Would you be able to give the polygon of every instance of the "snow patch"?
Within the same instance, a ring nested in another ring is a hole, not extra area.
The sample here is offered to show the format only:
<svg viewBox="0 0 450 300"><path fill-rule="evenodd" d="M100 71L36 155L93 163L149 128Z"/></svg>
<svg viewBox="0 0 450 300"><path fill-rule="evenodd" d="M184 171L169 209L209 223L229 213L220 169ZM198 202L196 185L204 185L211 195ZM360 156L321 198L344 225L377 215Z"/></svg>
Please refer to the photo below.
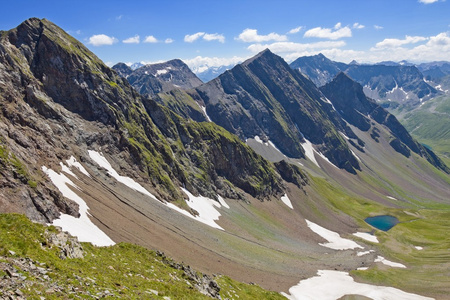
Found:
<svg viewBox="0 0 450 300"><path fill-rule="evenodd" d="M109 172L107 173L118 181L131 188L141 193L150 197L155 200L158 200L154 195L149 192L141 185L129 177L119 175L113 168L107 160L102 153L97 152L93 150L88 150L89 156L101 167L105 168Z"/></svg>
<svg viewBox="0 0 450 300"><path fill-rule="evenodd" d="M305 151L305 154L309 160L311 160L314 164L320 168L320 167L318 163L315 158L314 154L315 150L313 147L311 142L305 138L305 143L301 143L302 146Z"/></svg>
<svg viewBox="0 0 450 300"><path fill-rule="evenodd" d="M386 265L393 267L402 268L406 268L406 266L400 263L393 262L388 260L381 256L377 256L377 258L373 261L376 262L380 262Z"/></svg>
<svg viewBox="0 0 450 300"><path fill-rule="evenodd" d="M326 156L319 152L315 150L311 142L305 138L304 137L305 143L301 143L301 144L305 151L305 155L316 165L320 168L320 167L316 159L315 158L314 153L315 153L321 157L330 164L336 168L339 168L333 164Z"/></svg>
<svg viewBox="0 0 450 300"><path fill-rule="evenodd" d="M79 188L64 174L59 174L43 165L42 170L49 177L52 182L65 197L75 202L79 205L80 218L76 218L70 215L65 214L61 214L59 218L54 220L52 224L53 225L61 227L63 231L67 231L72 235L77 237L81 242L89 242L97 246L110 246L116 244L112 240L91 221L88 216L88 207L85 201L74 192L69 186L71 186L77 189ZM64 170L65 173L68 170Z"/></svg>
<svg viewBox="0 0 450 300"><path fill-rule="evenodd" d="M225 208L230 209L230 207L220 195L218 195L218 199L220 204L225 207Z"/></svg>
<svg viewBox="0 0 450 300"><path fill-rule="evenodd" d="M357 270L366 270L369 268L367 267L361 267L357 268Z"/></svg>
<svg viewBox="0 0 450 300"><path fill-rule="evenodd" d="M254 138L258 143L263 144L264 144L262 140L261 141L260 137L256 135Z"/></svg>
<svg viewBox="0 0 450 300"><path fill-rule="evenodd" d="M84 167L78 162L74 156L71 156L66 162L69 167L75 167L81 172L86 175L86 176L91 177L90 175Z"/></svg>
<svg viewBox="0 0 450 300"><path fill-rule="evenodd" d="M369 250L367 251L357 252L357 256L361 256L369 254L375 252L374 250Z"/></svg>
<svg viewBox="0 0 450 300"><path fill-rule="evenodd" d="M390 196L385 196L389 199L394 200L399 200L395 198Z"/></svg>
<svg viewBox="0 0 450 300"><path fill-rule="evenodd" d="M293 206L289 198L288 198L287 194L283 194L285 195L281 197L281 201L286 205L292 209L293 209Z"/></svg>
<svg viewBox="0 0 450 300"><path fill-rule="evenodd" d="M291 300L314 300L318 299L325 300L332 300L339 299L346 295L361 295L376 300L384 300L388 299L403 300L431 300L434 298L425 297L410 293L405 292L399 289L383 286L378 286L362 283L355 282L348 272L335 271L331 270L318 270L317 275L308 279L303 280L289 289L290 295L282 292L281 294Z"/></svg>
<svg viewBox="0 0 450 300"><path fill-rule="evenodd" d="M339 234L323 227L308 220L306 220L308 226L311 230L325 239L329 243L319 243L319 245L329 248L337 250L343 250L359 248L364 249L364 248L355 242L349 239L341 238Z"/></svg>
<svg viewBox="0 0 450 300"><path fill-rule="evenodd" d="M163 75L168 73L168 70L167 69L163 69L161 70L157 70L155 76L158 76Z"/></svg>
<svg viewBox="0 0 450 300"><path fill-rule="evenodd" d="M379 242L376 236L369 233L357 232L355 233L353 233L353 235L363 239L370 242L375 243L379 243Z"/></svg>
<svg viewBox="0 0 450 300"><path fill-rule="evenodd" d="M361 162L361 159L358 157L354 151L350 149L351 152L354 157L360 162Z"/></svg>
<svg viewBox="0 0 450 300"><path fill-rule="evenodd" d="M206 107L201 105L198 103L197 103L198 105L201 109L206 117L207 121L212 122L210 117L209 116L206 111Z"/></svg>
<svg viewBox="0 0 450 300"><path fill-rule="evenodd" d="M190 208L196 210L199 214L194 218L197 220L212 227L217 229L224 230L222 227L215 223L221 215L216 208L220 208L221 204L214 200L201 196L195 196L185 189L181 188L183 192L187 194L190 199L186 202Z"/></svg>
<svg viewBox="0 0 450 300"><path fill-rule="evenodd" d="M423 250L423 247L419 246L415 246L415 249L419 250Z"/></svg>
<svg viewBox="0 0 450 300"><path fill-rule="evenodd" d="M154 195L149 192L142 186L131 178L119 175L101 153L92 150L88 150L90 157L101 167L105 168L108 172L109 175L130 188L135 190L143 194L176 211L188 217L217 229L224 230L213 221L218 219L220 213L213 206L220 208L223 204L224 207L229 208L223 198L219 197L219 203L211 199L202 196L196 197L183 188L181 189L189 196L189 201L186 202L188 206L196 210L199 214L197 217L171 203L161 203Z"/></svg>

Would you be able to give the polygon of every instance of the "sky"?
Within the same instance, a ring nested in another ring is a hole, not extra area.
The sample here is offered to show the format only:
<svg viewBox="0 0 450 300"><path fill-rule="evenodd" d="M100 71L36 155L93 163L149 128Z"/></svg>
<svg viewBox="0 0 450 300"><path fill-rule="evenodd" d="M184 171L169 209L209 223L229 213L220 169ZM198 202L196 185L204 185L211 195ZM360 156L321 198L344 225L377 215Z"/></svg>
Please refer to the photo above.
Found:
<svg viewBox="0 0 450 300"><path fill-rule="evenodd" d="M22 0L6 1L2 5L2 15L0 19L0 30L10 30L31 17L46 18L66 31L84 44L110 67L119 62L132 63L136 62L149 63L161 62L177 58L181 59L195 71L201 71L206 67L235 64L248 58L267 48L290 62L299 57L321 53L333 60L349 63L353 60L363 63L406 60L417 63L431 61L450 60L450 0L295 0L260 1L246 0L197 0L185 1L177 0L141 1L65 0L51 1Z"/></svg>

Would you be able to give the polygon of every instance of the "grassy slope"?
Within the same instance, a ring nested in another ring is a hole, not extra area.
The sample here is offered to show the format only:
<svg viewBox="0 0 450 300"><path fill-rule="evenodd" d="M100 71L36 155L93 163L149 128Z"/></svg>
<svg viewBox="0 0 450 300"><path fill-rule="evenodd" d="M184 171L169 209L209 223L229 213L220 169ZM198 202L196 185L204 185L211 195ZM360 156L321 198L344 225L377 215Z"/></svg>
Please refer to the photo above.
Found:
<svg viewBox="0 0 450 300"><path fill-rule="evenodd" d="M421 107L407 114L400 120L406 128L420 142L429 146L438 153L447 165L450 165L450 95L443 95L427 102Z"/></svg>
<svg viewBox="0 0 450 300"><path fill-rule="evenodd" d="M46 241L45 231L57 231L53 226L48 227L30 222L25 216L12 214L1 214L0 219L0 255L5 257L9 256L30 258L43 264L50 269L49 276L58 286L62 287L62 291L46 295L47 299L75 298L68 292L74 289L79 291L76 296L91 298L86 295L88 291L93 295L107 290L116 297L131 299L162 299L167 296L173 299L211 299L199 293L191 286L195 283L189 281L182 271L176 269L165 263L163 258L156 253L139 246L123 243L110 247L95 247L88 243L83 243L83 248L86 253L84 259L67 259L63 260L59 258L59 249L55 247L41 247L42 243ZM238 299L284 299L280 294L264 290L256 285L249 285L237 282L225 276L220 276L215 278L221 289L220 293L222 298ZM24 296L31 298L38 298L49 288L38 279L31 276L25 272L18 270L20 274L25 276L34 283L26 289L22 289ZM154 295L151 290L158 291L158 296ZM8 275L0 271L0 277ZM7 291L0 291L0 297ZM15 254L11 255L12 250Z"/></svg>
<svg viewBox="0 0 450 300"><path fill-rule="evenodd" d="M395 262L400 262L406 265L407 269L393 268L378 264L365 271L355 271L351 272L357 280L379 285L394 287L423 295L429 295L443 300L450 292L449 272L450 268L450 240L448 236L450 229L450 204L423 203L424 207L420 209L390 208L369 200L349 196L341 189L331 186L325 179L313 178L313 185L318 192L328 205L334 209L337 213L341 211L353 216L359 225L366 231L373 229L363 221L367 216L389 214L397 217L401 222L388 232L376 230L375 235L379 238L380 244L375 244L384 257ZM415 246L423 247L423 250L417 250Z"/></svg>

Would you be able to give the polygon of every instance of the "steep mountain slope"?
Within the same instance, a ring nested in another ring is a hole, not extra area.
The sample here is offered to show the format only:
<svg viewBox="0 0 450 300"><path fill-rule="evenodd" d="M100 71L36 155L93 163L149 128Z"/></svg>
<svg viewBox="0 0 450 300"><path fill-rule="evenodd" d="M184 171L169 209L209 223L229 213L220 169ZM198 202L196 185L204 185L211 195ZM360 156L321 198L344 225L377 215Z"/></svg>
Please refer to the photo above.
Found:
<svg viewBox="0 0 450 300"><path fill-rule="evenodd" d="M150 64L145 65L134 70L122 63L121 62L112 67L123 77L127 79L130 84L142 95L153 95L162 92L167 92L176 88L185 89L193 88L199 86L203 82L189 69L190 68L179 59L175 59L164 63Z"/></svg>
<svg viewBox="0 0 450 300"><path fill-rule="evenodd" d="M389 144L398 152L408 157L410 156L410 150L425 158L432 164L448 173L450 170L434 153L414 140L407 131L394 116L385 110L374 101L364 95L362 86L350 79L348 76L341 72L337 75L335 79L321 88L322 92L330 99L336 109L341 112L343 117L346 121L364 131L370 131L372 120L387 127L391 132L393 136ZM371 135L376 139L376 132L372 131Z"/></svg>
<svg viewBox="0 0 450 300"><path fill-rule="evenodd" d="M300 71L310 78L317 86L322 86L331 81L338 73L343 72L362 85L367 96L376 100L384 103L384 106L395 110L399 105L403 109L409 110L434 97L440 93L435 88L424 81L424 77L417 67L406 64L400 64L389 62L372 65L346 64L332 61L321 54L313 56L301 57L290 64L291 67Z"/></svg>
<svg viewBox="0 0 450 300"><path fill-rule="evenodd" d="M441 154L441 156L448 165L450 164L450 97L449 94L437 97L429 101L423 105L408 113L403 115L401 120L400 120L407 130L418 140L430 147L437 153Z"/></svg>
<svg viewBox="0 0 450 300"><path fill-rule="evenodd" d="M339 117L316 87L299 73L290 69L284 60L267 50L228 71L217 78L197 88L198 99L206 106L206 110L210 119L219 125L236 134L244 140L258 136L265 142L269 140L285 154L290 157L299 158L306 157L302 144L306 143L306 139L317 146L317 150L324 154L335 165L350 172L360 168L358 162L348 149L347 145L338 132L339 129L349 135L355 136L348 127L339 122Z"/></svg>
<svg viewBox="0 0 450 300"><path fill-rule="evenodd" d="M31 19L21 24L18 28L2 34L0 60L1 64L2 134L2 164L8 166L3 170L5 178L14 177L20 186L4 184L2 203L15 203L7 197L9 189L18 201L15 209L25 213L28 209L37 211L30 213L35 219L53 220L59 213L54 203L65 212L73 213L69 204L65 204L58 193L49 187L48 181L40 169L41 165L58 165L62 159L67 159L72 155L84 157L86 148L103 148L104 152L119 154L130 167L122 166L131 172L131 166L135 165L138 171L136 175L147 179L162 199L171 200L182 199L182 195L176 186L185 186L194 193L201 191L203 195L209 195L219 186L223 186L223 196L237 195L229 185L221 184L222 178L257 197L269 197L273 195L283 194L283 185L273 166L263 160L236 138L213 124L199 124L184 120L149 99L142 98L123 80L84 47L53 24L45 20ZM239 169L220 167L220 161L231 163ZM24 195L18 195L17 190L24 190ZM46 201L42 205L35 201ZM23 206L25 198L29 203Z"/></svg>

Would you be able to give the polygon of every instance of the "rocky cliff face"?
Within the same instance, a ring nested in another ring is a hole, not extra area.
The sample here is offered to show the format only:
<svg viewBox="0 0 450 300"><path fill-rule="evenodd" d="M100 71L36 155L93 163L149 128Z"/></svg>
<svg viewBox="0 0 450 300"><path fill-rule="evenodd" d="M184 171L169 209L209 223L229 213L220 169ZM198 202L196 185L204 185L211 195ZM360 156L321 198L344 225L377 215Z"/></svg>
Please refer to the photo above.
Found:
<svg viewBox="0 0 450 300"><path fill-rule="evenodd" d="M164 63L152 64L148 64L133 70L122 63L117 64L113 67L122 77L126 78L129 82L140 94L149 96L157 94L161 92L168 92L177 88L184 90L196 87L202 84L202 82L189 68L185 63L178 59L174 59Z"/></svg>
<svg viewBox="0 0 450 300"><path fill-rule="evenodd" d="M337 166L351 172L355 172L359 167L358 161L352 155L347 145L337 131L341 129L350 135L354 135L348 127L341 123L336 113L313 83L289 67L282 58L267 50L226 72L215 79L197 88L198 101L205 104L207 112L211 120L233 133L237 134L243 140L258 136L264 141L270 140L285 154L290 157L297 158L305 157L303 148L301 144L305 142L305 138L312 142L327 158Z"/></svg>
<svg viewBox="0 0 450 300"><path fill-rule="evenodd" d="M85 47L52 23L44 19L29 19L15 29L2 33L0 44L0 97L1 117L0 121L1 179L2 191L0 195L2 211L26 213L33 220L48 222L58 217L61 212L77 216L78 206L60 195L40 168L44 165L58 170L60 162L73 156L82 161L90 161L87 149L97 149L110 154L125 174L130 174L139 181L153 188L160 198L171 201L183 198L178 186L184 186L195 194L209 195L215 199L217 193L232 198L242 198L241 190L261 199L283 194L284 188L283 180L273 165L264 160L234 136L214 124L201 124L181 118L152 100L142 98L127 81L105 65Z"/></svg>
<svg viewBox="0 0 450 300"><path fill-rule="evenodd" d="M335 79L321 88L321 90L332 103L346 121L364 131L368 131L372 129L372 122L375 121L379 124L386 126L390 131L392 135L390 145L398 152L408 157L410 156L410 150L427 159L432 164L446 172L450 170L435 154L414 140L408 132L395 117L371 99L365 96L362 86L348 77L347 75L342 72L337 75Z"/></svg>

